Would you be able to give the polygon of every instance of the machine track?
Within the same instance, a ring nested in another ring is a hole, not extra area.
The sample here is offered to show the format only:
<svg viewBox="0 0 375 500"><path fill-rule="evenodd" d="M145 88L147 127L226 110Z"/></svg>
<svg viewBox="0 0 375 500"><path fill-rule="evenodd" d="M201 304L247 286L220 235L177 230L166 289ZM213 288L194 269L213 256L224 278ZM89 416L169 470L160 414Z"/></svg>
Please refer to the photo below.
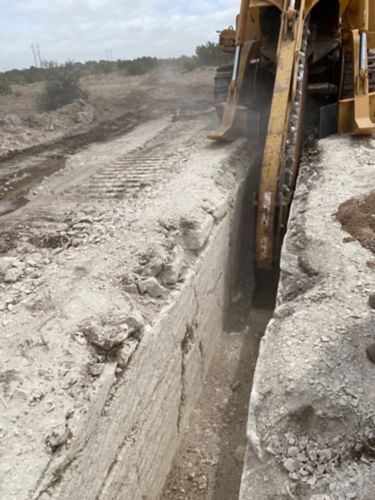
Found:
<svg viewBox="0 0 375 500"><path fill-rule="evenodd" d="M369 91L371 92L375 92L375 50L370 50L368 54L368 61L369 81Z"/></svg>
<svg viewBox="0 0 375 500"><path fill-rule="evenodd" d="M293 76L289 84L289 93L291 97L286 109L286 119L288 124L280 142L280 153L276 159L276 149L272 156L269 152L274 148L272 130L275 125L272 121L272 112L277 116L277 112L272 110L269 118L268 133L270 144L268 156L263 158L261 183L260 181L257 215L256 240L257 267L261 270L274 268L278 264L283 238L285 233L297 175L303 140L303 130L308 68L308 62L306 56L310 33L309 26L309 19L305 19L303 25L299 47L299 52L292 69ZM273 183L276 177L276 184Z"/></svg>
<svg viewBox="0 0 375 500"><path fill-rule="evenodd" d="M302 148L303 136L303 129L308 67L306 54L308 45L309 34L310 34L308 21L306 21L298 59L297 80L294 100L291 106L289 125L284 147L284 154L285 162L281 171L279 186L279 208L278 233L276 240L276 249L275 253L278 258L280 253L283 236L285 232L294 190Z"/></svg>

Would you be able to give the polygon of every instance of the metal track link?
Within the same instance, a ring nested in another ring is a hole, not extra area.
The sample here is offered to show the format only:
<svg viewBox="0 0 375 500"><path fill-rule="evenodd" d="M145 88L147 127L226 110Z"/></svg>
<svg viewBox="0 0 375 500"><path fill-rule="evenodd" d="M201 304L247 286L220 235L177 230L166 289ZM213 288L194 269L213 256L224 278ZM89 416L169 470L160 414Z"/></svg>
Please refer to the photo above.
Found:
<svg viewBox="0 0 375 500"><path fill-rule="evenodd" d="M275 243L279 246L278 250L279 252L282 243L282 239L285 232L297 174L303 138L304 101L306 96L307 72L307 60L306 56L310 32L308 21L305 21L304 30L298 60L298 65L297 82L294 102L291 105L291 109L288 130L284 146L284 151L285 165L280 177L279 190L279 218L278 237Z"/></svg>
<svg viewBox="0 0 375 500"><path fill-rule="evenodd" d="M369 50L368 55L368 61L369 81L369 92L375 92L375 50Z"/></svg>

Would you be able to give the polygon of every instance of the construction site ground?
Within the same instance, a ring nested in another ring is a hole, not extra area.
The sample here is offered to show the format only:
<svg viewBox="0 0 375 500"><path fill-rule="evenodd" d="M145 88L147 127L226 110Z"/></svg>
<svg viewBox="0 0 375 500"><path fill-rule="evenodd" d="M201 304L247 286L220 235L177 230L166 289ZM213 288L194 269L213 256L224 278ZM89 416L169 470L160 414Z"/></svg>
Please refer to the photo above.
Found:
<svg viewBox="0 0 375 500"><path fill-rule="evenodd" d="M1 374L2 401L1 498L70 497L69 485L81 479L84 469L75 475L76 464L97 431L95 419L110 412L111 400L126 378L129 364L150 328L177 301L186 276L199 266L199 256L211 234L236 204L233 194L244 177L246 152L244 143L219 147L207 142L206 135L216 122L212 100L212 70L203 70L190 74L155 74L140 78L117 77L98 82L101 99L121 92L128 97L119 110L112 97L106 102L75 103L60 111L43 114L39 118L56 124L57 132L43 130L33 143L23 142L24 120L13 132L11 146L1 160L2 209L0 247L2 351L3 364ZM107 462L103 457L103 471L93 471L92 490L86 488L80 493L86 498L101 495L112 499L119 490L108 485L124 436L118 441L112 436ZM73 123L79 109L90 106L108 110L107 115L77 130L61 125L59 117L65 114ZM199 377L205 375L215 343L209 337L199 343L199 355L207 365L199 369ZM199 394L200 386L193 381L191 399L178 388L178 398L188 411ZM219 337L224 303L211 306L218 309L217 320L204 317L203 321L211 321L215 335ZM121 488L126 498L135 498L136 481L126 478L134 485ZM224 283L224 259L212 279ZM151 366L146 378L158 384L157 370ZM164 455L163 446L150 445L143 436L144 447L154 446L154 453ZM165 458L166 472L176 448L173 444ZM177 406L176 427L182 426L183 410ZM228 256L229 242L222 237L223 258ZM154 362L163 371L167 368L154 352ZM150 484L145 480L139 495L150 492ZM181 376L181 361L178 357L177 374ZM122 121L120 129L115 126L118 115ZM201 287L204 295L208 278ZM18 121L8 114L5 120ZM193 310L192 329L197 314ZM118 430L126 436L127 428ZM212 289L224 290L220 284ZM164 421L163 408L158 408ZM23 482L15 480L22 474Z"/></svg>
<svg viewBox="0 0 375 500"><path fill-rule="evenodd" d="M375 341L374 316L368 300L375 287L373 174L375 166L375 140L332 136L306 151L283 253L276 311L261 340L273 310L250 305L254 287L250 265L251 201L247 195L256 144L241 140L228 144L211 144L205 136L217 124L212 97L213 69L201 69L190 73L156 72L140 77L117 75L87 78L83 83L90 97L54 112L38 113L36 103L40 85L21 86L13 96L1 97L0 224L0 499L90 499L233 500L284 498L324 500L372 499L375 438L373 416L375 367L366 354L366 347ZM271 302L276 290L270 285Z"/></svg>

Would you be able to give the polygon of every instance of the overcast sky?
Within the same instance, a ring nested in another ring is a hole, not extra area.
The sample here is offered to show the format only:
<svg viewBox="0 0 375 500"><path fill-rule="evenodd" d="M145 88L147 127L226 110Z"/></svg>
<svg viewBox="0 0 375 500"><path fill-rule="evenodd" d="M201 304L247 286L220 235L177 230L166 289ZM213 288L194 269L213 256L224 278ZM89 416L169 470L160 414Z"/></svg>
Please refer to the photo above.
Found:
<svg viewBox="0 0 375 500"><path fill-rule="evenodd" d="M0 32L0 70L28 67L34 63L30 44L37 43L41 46L41 55L43 59L56 61L60 63L70 60L80 61L104 59L106 49L112 49L113 59L130 59L146 55L164 57L193 54L196 46L209 40L217 41L216 31L233 23L240 4L240 0L42 0L0 0L2 25Z"/></svg>

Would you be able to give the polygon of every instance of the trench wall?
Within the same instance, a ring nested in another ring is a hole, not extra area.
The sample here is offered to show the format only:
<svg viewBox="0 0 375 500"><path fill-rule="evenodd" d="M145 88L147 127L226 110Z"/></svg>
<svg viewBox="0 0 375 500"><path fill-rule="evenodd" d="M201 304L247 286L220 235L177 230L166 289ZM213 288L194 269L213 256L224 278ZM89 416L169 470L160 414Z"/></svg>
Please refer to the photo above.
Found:
<svg viewBox="0 0 375 500"><path fill-rule="evenodd" d="M74 447L54 458L45 471L34 495L35 499L57 498L61 500L74 498L106 500L113 499L124 499L141 500L158 498L171 465L183 429L198 397L216 345L223 328L228 294L237 272L240 239L238 235L240 229L244 187L243 178L239 175L235 187L224 196L215 222L208 227L198 228L198 237L208 240L199 255L191 253L194 263L187 272L181 289L172 293L168 305L164 307L153 323L147 327L138 348L124 374L120 378L116 376L116 365L108 363L100 379L99 387L75 440Z"/></svg>

